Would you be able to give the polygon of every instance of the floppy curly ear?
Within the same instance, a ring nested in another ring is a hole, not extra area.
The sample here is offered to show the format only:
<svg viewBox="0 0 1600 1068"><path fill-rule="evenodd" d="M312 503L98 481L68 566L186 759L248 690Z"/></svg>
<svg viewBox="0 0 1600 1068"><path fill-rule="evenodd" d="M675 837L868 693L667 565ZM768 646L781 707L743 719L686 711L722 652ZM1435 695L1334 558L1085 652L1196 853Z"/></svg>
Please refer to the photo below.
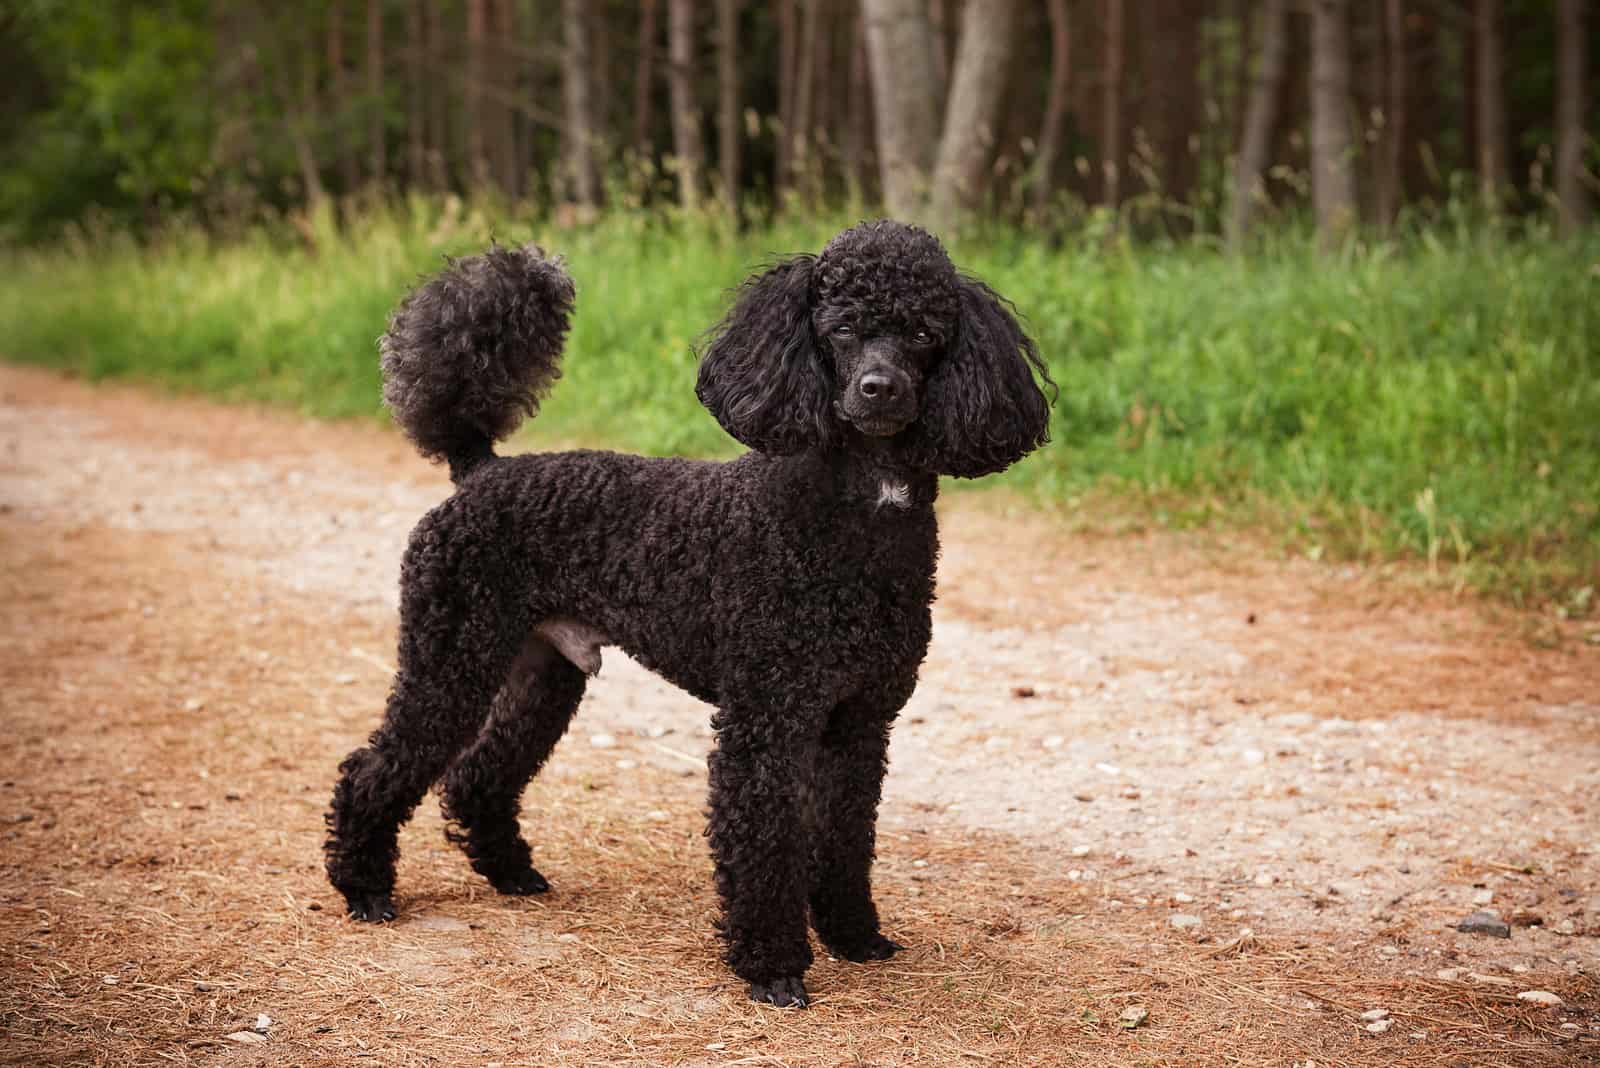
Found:
<svg viewBox="0 0 1600 1068"><path fill-rule="evenodd" d="M1035 379L1035 372L1054 397L1056 387L1030 338L1023 332L1006 302L984 284L964 277L960 281L960 321L954 341L927 380L920 417L906 446L918 467L968 479L998 472L1047 442L1050 402Z"/></svg>
<svg viewBox="0 0 1600 1068"><path fill-rule="evenodd" d="M696 395L729 434L752 449L773 454L793 453L825 444L833 434L831 374L820 355L811 323L814 256L802 255L777 264L744 284L724 320L711 331L699 367Z"/></svg>

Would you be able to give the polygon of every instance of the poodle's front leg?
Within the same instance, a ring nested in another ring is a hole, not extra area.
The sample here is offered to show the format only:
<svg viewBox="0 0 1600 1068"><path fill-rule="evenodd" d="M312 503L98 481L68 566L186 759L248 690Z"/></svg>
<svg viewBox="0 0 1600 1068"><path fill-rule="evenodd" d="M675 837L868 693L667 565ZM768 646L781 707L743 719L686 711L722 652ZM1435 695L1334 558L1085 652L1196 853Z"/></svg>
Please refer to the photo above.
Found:
<svg viewBox="0 0 1600 1068"><path fill-rule="evenodd" d="M821 738L815 764L810 903L812 922L821 940L835 956L857 962L885 959L903 947L881 934L878 914L871 896L870 871L874 855L876 817L886 765L891 717L856 702L845 702L834 711Z"/></svg>
<svg viewBox="0 0 1600 1068"><path fill-rule="evenodd" d="M821 719L774 706L723 707L716 716L717 744L709 759L710 809L709 837L723 913L719 928L726 943L725 961L738 976L748 982L751 999L781 1006L804 1007L808 1001L801 977L812 961L806 926L806 821L802 816L802 789L809 776L815 745L815 730L807 726Z"/></svg>

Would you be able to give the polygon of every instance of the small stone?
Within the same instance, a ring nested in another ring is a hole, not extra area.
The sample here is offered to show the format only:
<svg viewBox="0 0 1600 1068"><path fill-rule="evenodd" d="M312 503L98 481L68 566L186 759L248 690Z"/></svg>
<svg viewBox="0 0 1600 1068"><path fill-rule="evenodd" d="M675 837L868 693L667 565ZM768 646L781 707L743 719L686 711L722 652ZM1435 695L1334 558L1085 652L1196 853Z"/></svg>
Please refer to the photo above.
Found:
<svg viewBox="0 0 1600 1068"><path fill-rule="evenodd" d="M1436 978L1449 982L1458 981L1466 971L1463 968L1456 967L1440 969L1436 973Z"/></svg>
<svg viewBox="0 0 1600 1068"><path fill-rule="evenodd" d="M1095 764L1096 769L1109 776L1117 776L1121 774L1120 768L1115 765L1103 762Z"/></svg>
<svg viewBox="0 0 1600 1068"><path fill-rule="evenodd" d="M1393 1025L1394 1021L1388 1018L1384 1018L1368 1023L1365 1028L1366 1031L1373 1034L1385 1034Z"/></svg>
<svg viewBox="0 0 1600 1068"><path fill-rule="evenodd" d="M1519 909L1510 916L1509 921L1512 927L1529 927L1542 926L1544 922L1542 915L1527 909Z"/></svg>
<svg viewBox="0 0 1600 1068"><path fill-rule="evenodd" d="M185 701L183 706L185 711L198 711L205 709L206 703L204 699L196 698L190 698Z"/></svg>
<svg viewBox="0 0 1600 1068"><path fill-rule="evenodd" d="M1119 793L1120 798L1131 800L1139 800L1141 797L1141 792L1138 788L1131 786L1124 786Z"/></svg>
<svg viewBox="0 0 1600 1068"><path fill-rule="evenodd" d="M1118 1023L1121 1028L1130 1030L1138 1027L1147 1022L1149 1015L1148 1009L1142 1006L1130 1006L1121 1013L1118 1018Z"/></svg>
<svg viewBox="0 0 1600 1068"><path fill-rule="evenodd" d="M1262 764L1266 758L1265 754L1262 750L1251 748L1243 751L1241 756L1245 764L1254 766Z"/></svg>
<svg viewBox="0 0 1600 1068"><path fill-rule="evenodd" d="M1196 900L1194 896L1185 892L1178 892L1173 895L1174 902L1181 904L1187 904L1192 903Z"/></svg>
<svg viewBox="0 0 1600 1068"><path fill-rule="evenodd" d="M1376 1008L1363 1012L1360 1017L1363 1021L1372 1022L1388 1018L1390 1014L1389 1010L1382 1008Z"/></svg>
<svg viewBox="0 0 1600 1068"><path fill-rule="evenodd" d="M1510 927L1493 911L1481 910L1471 914L1456 924L1456 929L1463 933L1469 933L1501 938L1510 938Z"/></svg>
<svg viewBox="0 0 1600 1068"><path fill-rule="evenodd" d="M1528 990L1517 994L1518 999L1545 1007L1558 1007L1564 1004L1563 999L1552 992L1540 990Z"/></svg>
<svg viewBox="0 0 1600 1068"><path fill-rule="evenodd" d="M262 1044L268 1041L267 1036L252 1030L242 1030L230 1033L226 1037L230 1040L240 1044Z"/></svg>
<svg viewBox="0 0 1600 1068"><path fill-rule="evenodd" d="M1254 880L1255 885L1262 887L1269 887L1273 885L1278 881L1278 877L1269 872L1262 872L1257 875Z"/></svg>
<svg viewBox="0 0 1600 1068"><path fill-rule="evenodd" d="M1063 736L1057 735L1052 735L1043 739L1042 746L1047 749L1056 749L1064 745L1065 740Z"/></svg>
<svg viewBox="0 0 1600 1068"><path fill-rule="evenodd" d="M664 822L671 818L669 813L663 810L652 810L646 814L648 819L654 822Z"/></svg>
<svg viewBox="0 0 1600 1068"><path fill-rule="evenodd" d="M1034 687L1026 685L1013 686L1011 692L1013 697L1020 699L1028 699L1036 696L1036 691Z"/></svg>
<svg viewBox="0 0 1600 1068"><path fill-rule="evenodd" d="M1472 903L1480 906L1490 904L1494 898L1494 892L1489 889L1479 889L1472 896Z"/></svg>
<svg viewBox="0 0 1600 1068"><path fill-rule="evenodd" d="M561 943L570 944L577 944L580 940L576 934L570 933L564 933L557 936L557 941Z"/></svg>
<svg viewBox="0 0 1600 1068"><path fill-rule="evenodd" d="M1078 845L1071 848L1071 855L1078 857L1087 856L1091 851L1091 847L1087 845Z"/></svg>
<svg viewBox="0 0 1600 1068"><path fill-rule="evenodd" d="M1191 914L1177 913L1169 917L1169 924L1174 928L1181 930L1199 929L1203 924L1203 920L1199 917Z"/></svg>
<svg viewBox="0 0 1600 1068"><path fill-rule="evenodd" d="M704 1048L709 1051L722 1051L727 1048L726 1043L722 1042L707 1043Z"/></svg>
<svg viewBox="0 0 1600 1068"><path fill-rule="evenodd" d="M1577 927L1573 920L1569 919L1564 919L1555 924L1552 929L1556 934L1569 936L1577 934Z"/></svg>
<svg viewBox="0 0 1600 1068"><path fill-rule="evenodd" d="M274 1022L270 1016L264 1013L259 1013L252 1028L252 1030L262 1033L266 1033L270 1028Z"/></svg>
<svg viewBox="0 0 1600 1068"><path fill-rule="evenodd" d="M102 979L103 985L114 986L120 984L120 979L116 976L112 975L105 975Z"/></svg>
<svg viewBox="0 0 1600 1068"><path fill-rule="evenodd" d="M618 770L627 771L636 769L638 765L636 761L629 759L617 760L616 765Z"/></svg>
<svg viewBox="0 0 1600 1068"><path fill-rule="evenodd" d="M1517 985L1515 981L1504 977L1475 972L1468 972L1466 976L1474 982L1503 987L1513 987Z"/></svg>
<svg viewBox="0 0 1600 1068"><path fill-rule="evenodd" d="M617 739L612 735L604 733L599 733L591 736L589 740L592 747L599 749L614 748L617 743Z"/></svg>

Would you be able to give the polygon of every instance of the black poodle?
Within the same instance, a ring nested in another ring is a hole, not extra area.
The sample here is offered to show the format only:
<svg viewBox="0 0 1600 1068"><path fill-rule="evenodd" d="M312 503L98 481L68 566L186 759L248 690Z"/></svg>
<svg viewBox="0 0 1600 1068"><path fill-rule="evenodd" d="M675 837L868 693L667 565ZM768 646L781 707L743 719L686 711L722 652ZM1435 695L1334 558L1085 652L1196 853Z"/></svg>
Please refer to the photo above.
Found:
<svg viewBox="0 0 1600 1068"><path fill-rule="evenodd" d="M327 872L357 920L390 920L399 828L431 785L442 779L443 808L474 869L507 895L546 891L518 827L519 795L565 731L605 645L614 645L715 708L709 827L728 963L758 1002L806 1005L807 918L832 954L855 961L887 958L901 947L882 934L869 883L889 726L912 692L930 637L937 541L934 505L940 474L972 478L999 471L1046 442L1049 404L1034 376L1055 387L1007 305L982 283L959 275L936 238L917 228L884 220L843 231L818 255L797 255L747 282L702 354L696 394L724 428L753 451L726 463L587 452L496 457L491 444L511 432L553 382L575 295L569 276L537 248L498 249L455 262L400 304L381 343L385 402L424 456L447 461L458 490L417 524L402 564L398 668L383 724L343 762L328 817Z"/></svg>

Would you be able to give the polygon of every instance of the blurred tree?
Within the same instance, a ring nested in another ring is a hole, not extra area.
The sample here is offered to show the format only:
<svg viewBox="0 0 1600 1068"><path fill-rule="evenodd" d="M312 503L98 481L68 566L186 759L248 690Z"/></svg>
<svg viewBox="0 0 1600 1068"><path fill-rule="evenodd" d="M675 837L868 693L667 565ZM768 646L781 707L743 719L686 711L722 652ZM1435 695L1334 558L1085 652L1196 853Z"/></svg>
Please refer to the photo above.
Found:
<svg viewBox="0 0 1600 1068"><path fill-rule="evenodd" d="M1584 218L1597 161L1583 121L1600 103L1600 86L1585 65L1600 39L1585 0L1173 0L777 0L769 4L634 0L121 0L116 5L10 0L0 7L0 57L12 79L0 101L0 237L36 239L94 210L136 227L181 210L218 224L380 189L489 192L516 199L597 201L623 144L651 164L670 141L679 195L696 201L707 189L703 132L714 118L717 188L744 211L807 211L847 193L906 217L953 217L980 202L1005 215L1060 226L1085 204L1113 208L1138 234L1193 225L1239 238L1263 203L1287 217L1320 207L1335 190L1309 157L1325 134L1344 132L1332 177L1363 216L1385 226L1405 210L1425 219L1468 177L1508 213L1558 212L1565 228ZM1336 7L1344 44L1343 85L1312 84L1312 33ZM644 169L628 185L645 201L659 189ZM587 166L574 162L577 143L588 144Z"/></svg>
<svg viewBox="0 0 1600 1068"><path fill-rule="evenodd" d="M704 169L704 153L701 136L701 116L696 97L694 78L696 72L695 25L695 6L692 0L669 0L669 62L668 75L671 105L676 173L680 204L687 210L696 209L700 203Z"/></svg>
<svg viewBox="0 0 1600 1068"><path fill-rule="evenodd" d="M566 157L567 197L585 208L592 208L599 203L599 193L593 146L597 137L592 111L591 58L588 23L585 0L563 0L562 13L564 48L562 58L562 79L565 110L564 148Z"/></svg>
<svg viewBox="0 0 1600 1068"><path fill-rule="evenodd" d="M1475 109L1478 176L1484 203L1494 211L1500 208L1508 182L1507 169L1507 141L1499 0L1476 0L1474 14L1474 39L1476 64Z"/></svg>
<svg viewBox="0 0 1600 1068"><path fill-rule="evenodd" d="M733 221L737 223L740 219L741 119L738 55L738 0L716 0L718 83L718 158L722 193Z"/></svg>
<svg viewBox="0 0 1600 1068"><path fill-rule="evenodd" d="M1355 222L1355 201L1349 128L1350 70L1348 43L1349 0L1312 0L1312 197L1318 232L1325 246L1340 242Z"/></svg>
<svg viewBox="0 0 1600 1068"><path fill-rule="evenodd" d="M1072 75L1070 17L1068 0L1047 0L1051 33L1052 55L1047 103L1038 138L1030 191L1032 208L1036 216L1042 218L1045 214L1054 191L1054 173L1063 138L1063 130L1070 99Z"/></svg>
<svg viewBox="0 0 1600 1068"><path fill-rule="evenodd" d="M883 197L889 214L904 219L921 218L937 150L939 100L934 90L933 38L926 8L920 0L862 0L871 74Z"/></svg>
<svg viewBox="0 0 1600 1068"><path fill-rule="evenodd" d="M1556 189L1561 233L1569 236L1590 221L1589 197L1585 185L1583 158L1588 141L1585 125L1586 98L1594 91L1588 80L1587 0L1559 0L1559 84L1557 98L1557 134Z"/></svg>
<svg viewBox="0 0 1600 1068"><path fill-rule="evenodd" d="M1266 0L1262 11L1260 34L1261 46L1244 126L1242 143L1236 158L1232 188L1227 238L1231 247L1238 248L1249 229L1257 200L1265 194L1260 186L1268 161L1270 143L1287 51L1287 0Z"/></svg>
<svg viewBox="0 0 1600 1068"><path fill-rule="evenodd" d="M1011 63L1016 17L1016 0L990 0L984 4L968 3L965 7L948 102L936 162L932 195L932 219L944 226L954 225L973 205L981 190L984 171L995 153L997 111Z"/></svg>

